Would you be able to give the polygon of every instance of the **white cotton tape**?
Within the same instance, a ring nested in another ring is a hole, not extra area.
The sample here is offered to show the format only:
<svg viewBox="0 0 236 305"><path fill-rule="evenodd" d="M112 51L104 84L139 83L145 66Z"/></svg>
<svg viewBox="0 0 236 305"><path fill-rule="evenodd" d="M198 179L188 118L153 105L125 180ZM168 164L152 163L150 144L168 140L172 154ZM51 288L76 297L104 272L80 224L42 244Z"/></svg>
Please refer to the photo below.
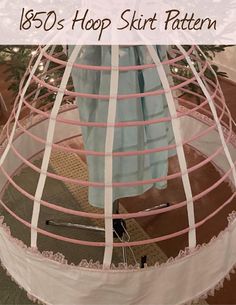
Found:
<svg viewBox="0 0 236 305"><path fill-rule="evenodd" d="M154 47L152 46L146 46L154 62L162 84L165 91L165 94L169 110L171 117L175 117L175 119L172 119L173 135L174 133L175 142L178 143L176 149L180 167L182 175L182 180L186 198L187 202L187 210L189 227L190 229L188 238L189 240L189 248L192 249L196 247L196 229L194 228L195 222L194 208L193 201L193 197L192 193L191 186L187 170L187 165L184 151L183 146L183 142L180 129L180 120L177 116L177 113L175 104L167 76L163 66Z"/></svg>
<svg viewBox="0 0 236 305"><path fill-rule="evenodd" d="M110 155L105 155L105 172L104 181L105 185L104 196L104 204L105 226L105 242L106 244L104 253L103 264L103 268L109 268L111 264L112 259L113 247L113 222L112 218L113 208L113 189L111 185L113 180L113 159L112 154L114 141L115 127L113 126L107 126L106 138L105 147L105 153ZM119 46L113 45L111 48L111 62L112 68L111 73L110 94L110 98L108 106L108 114L107 121L108 125L113 125L116 119L117 99L118 90L119 82L119 72L118 68L119 64Z"/></svg>
<svg viewBox="0 0 236 305"><path fill-rule="evenodd" d="M45 145L45 148L42 162L40 175L35 195L35 200L33 205L33 209L31 223L32 226L31 231L31 247L37 248L37 231L34 229L37 228L40 210L40 201L42 197L43 192L47 176L46 174L48 170L48 166L49 164L52 147L52 145ZM58 114L64 94L71 72L73 65L80 51L81 47L76 45L69 59L64 72L59 90L57 94L56 99L49 118L49 123L46 140L46 143L53 143L54 134L56 123L55 119Z"/></svg>

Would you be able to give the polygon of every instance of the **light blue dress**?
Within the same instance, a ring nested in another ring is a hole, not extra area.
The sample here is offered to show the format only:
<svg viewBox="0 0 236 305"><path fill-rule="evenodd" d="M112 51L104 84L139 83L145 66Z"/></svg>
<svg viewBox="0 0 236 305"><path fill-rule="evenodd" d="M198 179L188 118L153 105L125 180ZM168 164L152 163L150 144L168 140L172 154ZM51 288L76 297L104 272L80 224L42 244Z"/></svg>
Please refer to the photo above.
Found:
<svg viewBox="0 0 236 305"><path fill-rule="evenodd" d="M129 156L113 157L113 182L140 181L166 176L168 171L168 158L176 152L172 151L163 151L161 152L138 156ZM170 122L145 126L116 128L115 133L113 151L125 151L142 150L156 148L168 145L173 139L172 127ZM126 100L117 102L116 122L151 120L169 116L165 95ZM158 74L155 68L141 71L136 71L120 72L118 94L129 94L157 90L162 88ZM73 68L72 75L75 91L80 92L109 95L110 89L110 71L105 71L99 72L88 70ZM103 100L99 100L84 98L78 98L77 102L79 110L79 116L81 121L90 122L106 122L108 113L108 102ZM83 46L76 62L82 64L111 66L111 46ZM152 62L145 46L120 47L119 62L121 66L146 64ZM82 127L82 132L85 150L105 151L105 146L106 128ZM113 187L113 201L120 198L140 195L149 189L154 186L159 189L166 188L167 182L163 181L152 185L143 185L131 187ZM88 156L87 159L89 176L89 180L95 182L104 182L104 157ZM89 201L91 205L102 208L104 205L104 188L89 187ZM165 55L165 47L156 47L159 56L163 59ZM69 46L69 53L72 52L73 46Z"/></svg>

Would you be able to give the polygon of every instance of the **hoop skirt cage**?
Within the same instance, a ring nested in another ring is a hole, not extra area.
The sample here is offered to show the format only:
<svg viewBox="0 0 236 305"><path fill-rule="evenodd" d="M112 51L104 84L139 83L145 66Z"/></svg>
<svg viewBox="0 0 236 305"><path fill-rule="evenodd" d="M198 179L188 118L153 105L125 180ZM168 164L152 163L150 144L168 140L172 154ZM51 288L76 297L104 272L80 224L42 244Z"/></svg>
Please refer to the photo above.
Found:
<svg viewBox="0 0 236 305"><path fill-rule="evenodd" d="M80 46L70 47L67 56L59 46L40 47L33 57L20 85L20 90L11 115L1 134L0 179L1 198L0 257L2 264L13 279L28 292L32 299L48 304L115 304L131 304L184 304L207 296L220 286L236 265L236 227L234 205L236 178L235 164L236 156L236 138L232 119L216 76L199 47L195 46L184 47L176 46L165 51L162 47L142 46L142 55L133 60L121 61L127 52L134 52L139 47L126 47L116 46L106 47ZM151 104L153 108L146 117L127 115L129 107L138 108L141 103L143 108ZM117 238L113 228L113 219L123 219L126 225L124 238ZM157 160L162 158L163 164L149 176L145 172L146 160ZM60 223L85 225L86 229L48 225L49 220ZM163 198L170 198L170 205L163 208L153 208ZM151 131L150 145L140 145L144 133ZM120 199L119 215L113 211L113 201ZM152 115L161 104L166 109L159 115ZM156 140L164 126L165 141ZM216 173L217 180L207 178L211 175L209 168ZM141 266L140 258L147 255L147 264ZM100 62L94 56L95 50L99 50ZM190 77L178 73L182 68ZM217 197L215 191L221 189L223 194ZM89 115L84 111L90 107Z"/></svg>

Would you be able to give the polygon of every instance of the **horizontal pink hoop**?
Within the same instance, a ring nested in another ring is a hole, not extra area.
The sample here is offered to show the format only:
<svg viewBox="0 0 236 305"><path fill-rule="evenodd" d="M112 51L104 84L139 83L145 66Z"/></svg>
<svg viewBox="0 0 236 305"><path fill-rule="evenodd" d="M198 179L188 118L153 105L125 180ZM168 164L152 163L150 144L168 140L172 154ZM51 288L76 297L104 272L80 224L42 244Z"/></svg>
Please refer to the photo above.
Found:
<svg viewBox="0 0 236 305"><path fill-rule="evenodd" d="M174 149L176 148L176 144L175 144L164 147L158 148L140 151L119 152L113 152L112 155L115 156L124 156L143 155L157 152ZM103 156L107 155L104 152L88 151L62 147L56 144L52 144L52 147L66 151L75 152L80 152L85 155L90 155ZM210 127L194 136L186 140L182 143L184 145L196 140L205 135L216 127L216 125L215 124ZM17 121L18 126L26 133L35 140L41 143L46 144L46 141L43 139L34 135L31 133L24 127L18 122ZM225 112L225 107L223 103L223 105L222 112L220 118L220 122ZM14 108L13 111L14 113Z"/></svg>
<svg viewBox="0 0 236 305"><path fill-rule="evenodd" d="M160 210L148 212L143 213L141 212L129 214L120 214L119 217L129 218L136 217L149 216L149 214L151 215L155 215L173 209L173 207L171 207L158 211ZM103 218L103 215L98 216L97 214L89 213L74 211L72 210L73 215L74 213L74 212L78 215L82 216L83 215L87 216L90 215L90 217L99 218ZM184 206L185 204L186 206L186 201L177 205L179 206L177 207L181 207L180 205ZM222 178L221 181L214 185L219 185L223 180ZM118 217L117 215L114 215L114 218ZM67 212L71 210L67 209L66 208ZM231 135L230 133L228 141ZM199 194L197 198L201 198L199 196ZM219 149L222 150L222 147ZM207 161L206 159L205 161ZM213 189L212 187L211 189ZM77 212L79 213L76 213ZM141 215L142 214L144 215Z"/></svg>
<svg viewBox="0 0 236 305"><path fill-rule="evenodd" d="M157 66L154 64L146 64L144 65L126 66L122 66L118 67L119 72L120 71L127 71L142 70L147 69L154 68ZM109 66L101 66L85 65L74 63L73 66L75 68L90 70L99 71L111 71L111 67ZM45 58L49 60L62 66L66 66L67 62L56 58L54 56L50 55L45 51L44 50L43 54ZM178 57L173 59L163 61L161 65L169 65L181 60L183 60L186 56L182 55ZM188 56L189 55L195 50L196 50L195 46L191 46L191 47L187 52ZM176 50L177 51L171 50L174 52L172 53L176 53L180 54L180 52Z"/></svg>
<svg viewBox="0 0 236 305"><path fill-rule="evenodd" d="M175 237L181 236L189 232L190 228L188 226L188 228L163 236L149 239L140 241L127 242L123 242L113 243L114 248L115 247L127 247L140 246L154 243L162 241L171 239ZM74 239L54 234L39 228L34 228L37 232L41 234L55 239L74 244L82 245L86 246L103 247L106 245L105 242L93 242ZM193 228L198 228L204 224L216 215L225 207L232 201L236 194L235 191L232 196L225 202L219 208L209 215L204 219L194 225ZM10 215L23 224L28 228L32 228L31 224L26 221L17 215L10 209L0 200L0 203Z"/></svg>
<svg viewBox="0 0 236 305"><path fill-rule="evenodd" d="M52 147L59 150L71 152L80 153L84 155L90 155L103 157L104 156L111 155L115 157L128 156L133 156L150 154L163 151L175 149L177 147L176 144L161 147L152 149L141 150L137 151L119 152L108 153L95 151L86 150L82 149L80 150L62 146L57 144L52 143ZM209 133L212 130L216 128L216 124L213 124L212 126L201 132L184 141L183 140L183 145L189 144L189 143L198 139ZM38 142L46 145L46 141L40 137L36 136L30 132L23 126L17 120L17 124L23 132L30 136L33 139Z"/></svg>
<svg viewBox="0 0 236 305"><path fill-rule="evenodd" d="M187 200L184 201L169 207L146 212L142 211L133 213L119 214L113 214L113 219L120 218L125 219L145 217L152 216L168 212L172 210L178 209L187 205ZM103 214L91 213L73 210L72 209L62 208L61 206L50 203L46 201L40 200L40 204L52 209L74 215L91 218L104 219L105 215ZM215 189L228 178L231 173L232 169L230 169L225 175L220 178L217 182L207 189L199 194L194 196L192 201L196 201L202 198ZM9 181L17 190L28 198L34 201L34 196L33 196L27 192L15 183L1 166L0 169ZM221 151L223 148L218 149ZM203 161L206 162L207 160Z"/></svg>
<svg viewBox="0 0 236 305"><path fill-rule="evenodd" d="M120 101L130 99L130 100L138 98L152 96L157 96L167 92L163 89L160 90L157 90L149 92L141 93L125 94L121 95L117 95L117 100ZM99 100L109 100L111 96L107 95L94 94L84 93L75 92L67 90L62 92L64 93L64 94L75 97L81 97ZM58 92L61 90L60 89L45 82L45 81L34 75L32 77L36 83L54 92ZM170 88L171 91L180 89L181 88L191 83L196 79L195 76L178 85L176 85ZM206 70L208 66L208 63L206 62L203 68L199 73L200 76L203 75Z"/></svg>
<svg viewBox="0 0 236 305"><path fill-rule="evenodd" d="M170 180L178 177L184 174L179 172L178 174L175 174L164 177L141 181L123 182L113 182L112 186L115 187L121 187L132 186L150 184L154 184L154 183L166 180ZM100 182L92 182L69 178L67 177L62 177L58 175L50 173L47 173L47 176L53 178L57 180L68 182L75 184L77 184L83 186L90 186L102 188L106 185L105 184ZM24 158L15 148L13 144L11 144L11 148L16 155L27 165L34 170L39 173L42 171L37 167ZM210 127L207 130L208 131L215 128L215 125ZM201 163L199 163L196 167L195 169L199 168L201 167ZM202 135L206 133L206 130L202 132L201 131ZM145 154L149 154L149 150L148 149L145 153ZM190 173L192 168L191 168L186 172ZM8 134L8 138L9 140L9 136ZM188 143L190 142L189 140Z"/></svg>
<svg viewBox="0 0 236 305"><path fill-rule="evenodd" d="M119 217L123 217L128 219L128 218L145 216L154 215L164 212L165 212L172 209L172 207L170 208L164 209L160 211L153 211L148 213L146 212L145 211L144 215L139 214L142 212L129 214L123 214L125 215L120 214ZM89 215L92 217L97 218L101 218L103 217L101 214L101 217L96 217L99 215L95 214L91 214L80 212L77 214L81 216L83 215L87 216ZM209 189L207 189L208 192L212 191L215 188L221 183L224 181L224 176L219 182L215 184ZM185 202L178 204L178 208L179 207L186 205L186 200ZM204 194L200 194L201 196L197 195L194 199L200 199L202 196ZM231 136L231 134L230 134L227 140L228 143L228 141ZM222 150L222 146L221 148L217 151L221 151ZM215 157L215 153L213 156L212 154L212 158ZM208 160L204 160L204 163L208 162L206 161ZM76 211L75 211L71 213L78 212ZM206 193L205 191L204 196ZM71 210L66 210L69 211ZM210 159L209 157L208 159ZM116 218L115 216L114 218Z"/></svg>
<svg viewBox="0 0 236 305"><path fill-rule="evenodd" d="M143 126L149 125L166 122L170 121L175 118L170 116L164 118L152 120L140 121L118 122L114 124L110 124L101 122L81 122L73 120L63 119L62 119L58 117L56 119L57 122L66 123L72 125L80 126L97 127L119 127ZM24 99L23 101L26 106L34 112L46 117L47 118L51 117L50 116L49 114L42 111L32 106ZM177 117L179 118L183 116L187 115L199 109L203 109L203 106L206 105L207 101L206 99L201 105L197 106L193 109L189 110L189 112L185 112L184 114L178 114ZM218 88L215 88L215 90L211 97L213 99L217 96ZM219 108L218 104L217 107Z"/></svg>

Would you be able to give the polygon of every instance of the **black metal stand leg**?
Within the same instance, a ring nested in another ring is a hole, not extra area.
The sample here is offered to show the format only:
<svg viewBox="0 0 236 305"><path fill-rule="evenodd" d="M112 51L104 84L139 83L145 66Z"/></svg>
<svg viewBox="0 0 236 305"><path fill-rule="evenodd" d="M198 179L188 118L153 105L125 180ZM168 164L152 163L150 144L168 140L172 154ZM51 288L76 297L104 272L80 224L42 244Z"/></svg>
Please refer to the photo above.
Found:
<svg viewBox="0 0 236 305"><path fill-rule="evenodd" d="M143 268L144 268L146 263L147 263L147 256L145 255L146 256L142 256L141 259L140 267Z"/></svg>
<svg viewBox="0 0 236 305"><path fill-rule="evenodd" d="M125 232L126 228L126 224L124 220L122 219L113 219L113 231L114 229L113 237L116 238L121 238L122 240L123 235ZM113 213L115 214L119 214L119 200L115 200L113 204Z"/></svg>

